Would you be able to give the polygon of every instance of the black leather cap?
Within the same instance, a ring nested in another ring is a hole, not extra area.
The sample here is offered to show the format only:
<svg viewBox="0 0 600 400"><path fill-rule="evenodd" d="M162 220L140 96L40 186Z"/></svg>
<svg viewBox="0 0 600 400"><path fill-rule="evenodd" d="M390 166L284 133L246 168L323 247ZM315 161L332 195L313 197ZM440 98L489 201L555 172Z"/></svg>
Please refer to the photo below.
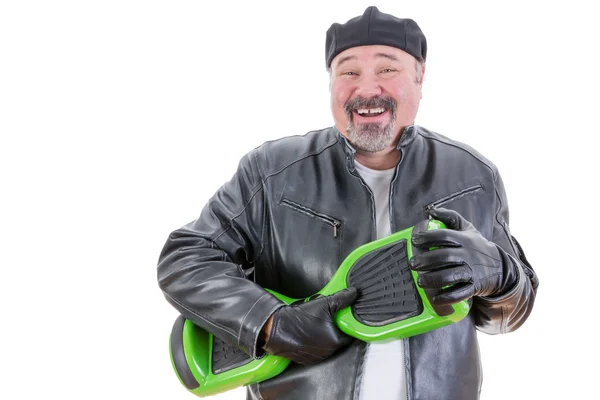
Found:
<svg viewBox="0 0 600 400"><path fill-rule="evenodd" d="M401 19L389 14L381 13L376 7L372 6L366 9L363 15L349 20L344 24L333 23L326 33L326 65L328 69L336 55L349 48L368 45L385 45L398 48L412 55L420 61L425 61L427 49L426 39L423 33L415 21L411 19Z"/></svg>

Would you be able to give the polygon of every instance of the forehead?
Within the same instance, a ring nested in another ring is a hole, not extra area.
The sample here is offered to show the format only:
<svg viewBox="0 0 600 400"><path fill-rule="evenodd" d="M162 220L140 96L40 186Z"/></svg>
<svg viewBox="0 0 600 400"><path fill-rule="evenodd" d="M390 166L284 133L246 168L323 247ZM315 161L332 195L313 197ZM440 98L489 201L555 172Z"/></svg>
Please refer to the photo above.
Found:
<svg viewBox="0 0 600 400"><path fill-rule="evenodd" d="M332 60L331 67L335 68L340 64L348 62L359 63L366 63L378 59L383 59L394 60L401 62L407 62L416 60L413 56L398 48L384 45L369 45L365 46L353 47L345 50L340 53Z"/></svg>

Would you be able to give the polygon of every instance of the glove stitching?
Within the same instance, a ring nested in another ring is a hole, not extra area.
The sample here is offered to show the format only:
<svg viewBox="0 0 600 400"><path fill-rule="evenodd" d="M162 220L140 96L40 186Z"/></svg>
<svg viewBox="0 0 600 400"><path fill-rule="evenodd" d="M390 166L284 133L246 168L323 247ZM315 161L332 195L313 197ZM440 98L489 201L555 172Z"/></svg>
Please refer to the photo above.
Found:
<svg viewBox="0 0 600 400"><path fill-rule="evenodd" d="M324 318L310 313L306 310L299 306L297 309L307 315L313 318L315 318L330 324L332 323L331 319Z"/></svg>

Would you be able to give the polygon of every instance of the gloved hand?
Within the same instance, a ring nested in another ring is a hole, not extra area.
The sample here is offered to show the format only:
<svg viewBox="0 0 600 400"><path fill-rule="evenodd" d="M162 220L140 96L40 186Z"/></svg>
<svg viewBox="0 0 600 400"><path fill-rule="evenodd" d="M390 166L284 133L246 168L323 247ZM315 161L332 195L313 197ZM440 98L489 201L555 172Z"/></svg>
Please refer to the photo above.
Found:
<svg viewBox="0 0 600 400"><path fill-rule="evenodd" d="M353 339L340 331L335 322L333 317L336 312L352 304L357 296L357 289L349 288L328 296L318 297L307 302L284 306L278 309L273 316L273 322L270 333L263 348L268 353L284 357L300 364L311 364L319 362L329 357L337 350L349 344Z"/></svg>
<svg viewBox="0 0 600 400"><path fill-rule="evenodd" d="M484 238L474 226L455 211L441 208L434 208L429 211L429 215L433 218L443 222L448 229L440 229L421 232L413 235L412 240L413 246L427 250L433 247L440 247L415 255L410 261L410 268L418 272L418 284L425 289L439 289L438 294L431 299L432 303L437 306L448 305L477 296L496 296L502 294L512 287L516 281L518 273L514 264L504 250L497 245Z"/></svg>

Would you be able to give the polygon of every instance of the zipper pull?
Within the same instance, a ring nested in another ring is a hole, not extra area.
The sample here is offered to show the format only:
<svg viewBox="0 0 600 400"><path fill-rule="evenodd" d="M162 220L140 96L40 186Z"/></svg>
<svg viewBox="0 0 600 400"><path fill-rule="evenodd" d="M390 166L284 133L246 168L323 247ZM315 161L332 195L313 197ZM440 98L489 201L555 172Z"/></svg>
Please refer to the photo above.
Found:
<svg viewBox="0 0 600 400"><path fill-rule="evenodd" d="M339 223L335 222L333 223L334 233L333 232L335 238L336 237L337 237Z"/></svg>
<svg viewBox="0 0 600 400"><path fill-rule="evenodd" d="M433 219L431 215L429 214L430 210L434 208L434 205L428 205L425 210L426 215L428 220L429 220Z"/></svg>

